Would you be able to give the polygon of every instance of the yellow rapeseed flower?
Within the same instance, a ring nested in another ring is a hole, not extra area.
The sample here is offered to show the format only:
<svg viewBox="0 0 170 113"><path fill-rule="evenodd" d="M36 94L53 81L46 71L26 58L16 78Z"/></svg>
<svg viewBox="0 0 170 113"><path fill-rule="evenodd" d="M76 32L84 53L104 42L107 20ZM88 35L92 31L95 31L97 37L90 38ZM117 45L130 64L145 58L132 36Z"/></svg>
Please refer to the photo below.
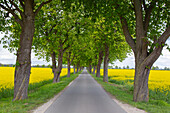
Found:
<svg viewBox="0 0 170 113"><path fill-rule="evenodd" d="M41 68L33 67L32 69L31 67L30 83L34 83L46 80L52 79L53 77L52 69L50 68ZM0 67L0 89L1 87L10 88L14 86L14 74L15 68L13 67ZM60 76L63 76L67 74L67 69L65 68L63 68L61 73ZM71 69L71 72L73 72L73 69Z"/></svg>
<svg viewBox="0 0 170 113"><path fill-rule="evenodd" d="M151 70L149 77L149 89L153 89L152 90L159 88L159 89L170 90L170 71L160 70ZM112 78L110 79L118 80L116 81L125 80L134 80L135 70L133 69L109 69L108 72L108 76ZM103 69L101 69L101 75L103 75Z"/></svg>

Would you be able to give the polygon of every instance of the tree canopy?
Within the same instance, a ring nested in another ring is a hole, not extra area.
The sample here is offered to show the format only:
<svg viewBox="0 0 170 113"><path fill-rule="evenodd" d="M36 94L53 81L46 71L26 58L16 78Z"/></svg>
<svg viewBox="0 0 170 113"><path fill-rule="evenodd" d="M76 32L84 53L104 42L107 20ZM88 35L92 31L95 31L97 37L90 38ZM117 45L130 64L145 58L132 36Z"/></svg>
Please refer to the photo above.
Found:
<svg viewBox="0 0 170 113"><path fill-rule="evenodd" d="M134 94L134 101L149 101L148 83L148 79L151 67L161 54L163 47L170 48L166 43L170 35L169 1L167 0L114 0L68 0L54 1L50 0L36 1L32 0L28 1L21 1L1 0L0 5L0 31L5 32L7 35L2 40L3 46L11 51L16 51L17 58L16 65L16 77L21 76L15 79L17 88L15 96L23 94L17 94L18 88L22 83L16 82L21 78L23 82L26 78L28 82L30 72L25 70L30 70L31 66L31 48L40 58L44 58L48 61L52 60L52 69L54 74L54 78L53 82L58 82L63 63L67 63L69 68L71 64L78 69L82 66L87 66L90 72L92 66L97 67L97 72L96 76L100 76L100 67L102 62L104 62L104 82L107 82L107 71L109 62L111 63L116 60L123 61L132 50L134 52L135 60ZM27 91L23 92L27 94Z"/></svg>

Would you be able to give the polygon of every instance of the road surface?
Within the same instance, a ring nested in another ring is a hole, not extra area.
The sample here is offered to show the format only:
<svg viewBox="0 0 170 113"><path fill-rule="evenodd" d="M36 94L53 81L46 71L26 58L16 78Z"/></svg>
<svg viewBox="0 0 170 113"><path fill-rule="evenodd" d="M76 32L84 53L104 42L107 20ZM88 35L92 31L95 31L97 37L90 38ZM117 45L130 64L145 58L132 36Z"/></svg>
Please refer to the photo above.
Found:
<svg viewBox="0 0 170 113"><path fill-rule="evenodd" d="M63 92L63 94L58 97L45 112L46 113L126 113L122 108L113 101L101 87L87 72L88 71L84 70L83 71L77 79Z"/></svg>

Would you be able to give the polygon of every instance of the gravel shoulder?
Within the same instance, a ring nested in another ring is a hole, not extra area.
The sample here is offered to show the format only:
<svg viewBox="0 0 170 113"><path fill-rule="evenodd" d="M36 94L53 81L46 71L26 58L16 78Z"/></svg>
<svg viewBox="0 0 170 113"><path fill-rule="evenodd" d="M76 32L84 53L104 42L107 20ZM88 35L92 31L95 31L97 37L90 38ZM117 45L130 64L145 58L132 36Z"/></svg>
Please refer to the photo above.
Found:
<svg viewBox="0 0 170 113"><path fill-rule="evenodd" d="M112 99L113 100L119 105L122 107L120 108L122 108L128 113L148 113L146 111L139 109L128 104L122 102L116 99L114 96L107 92L107 93Z"/></svg>

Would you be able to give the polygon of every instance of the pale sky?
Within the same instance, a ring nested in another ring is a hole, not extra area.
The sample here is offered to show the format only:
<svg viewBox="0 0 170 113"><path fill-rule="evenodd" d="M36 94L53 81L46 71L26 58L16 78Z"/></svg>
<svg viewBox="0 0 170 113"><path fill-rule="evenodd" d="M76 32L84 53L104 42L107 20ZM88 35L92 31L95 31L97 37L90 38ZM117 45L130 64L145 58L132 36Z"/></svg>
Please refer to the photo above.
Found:
<svg viewBox="0 0 170 113"><path fill-rule="evenodd" d="M163 56L162 54L153 65L153 66L157 66L161 68L168 67L170 67L170 53L165 47L162 52ZM132 69L132 66L134 69L135 65L135 61L134 56L133 54L129 56L122 62L116 61L114 65L120 66L121 67L129 65ZM170 45L170 37L167 41L167 44Z"/></svg>
<svg viewBox="0 0 170 113"><path fill-rule="evenodd" d="M2 44L0 44L0 63L5 64L15 64L16 60L16 56L12 53L11 53L6 49L4 49ZM162 53L163 53L154 64L154 66L159 66L157 67L164 68L166 65L166 67L170 67L170 52L166 49L164 48ZM129 68L134 68L135 66L134 58L133 54L129 56L122 62L117 61L113 64L118 66L121 67L129 65L131 67ZM46 65L51 64L51 62L48 63L43 59L38 60L38 57L35 56L33 52L32 53L31 57L32 65L36 65L37 64L41 65L45 64ZM169 46L170 44L170 37L168 41L167 42ZM0 40L3 36L2 33L1 35L0 33Z"/></svg>

